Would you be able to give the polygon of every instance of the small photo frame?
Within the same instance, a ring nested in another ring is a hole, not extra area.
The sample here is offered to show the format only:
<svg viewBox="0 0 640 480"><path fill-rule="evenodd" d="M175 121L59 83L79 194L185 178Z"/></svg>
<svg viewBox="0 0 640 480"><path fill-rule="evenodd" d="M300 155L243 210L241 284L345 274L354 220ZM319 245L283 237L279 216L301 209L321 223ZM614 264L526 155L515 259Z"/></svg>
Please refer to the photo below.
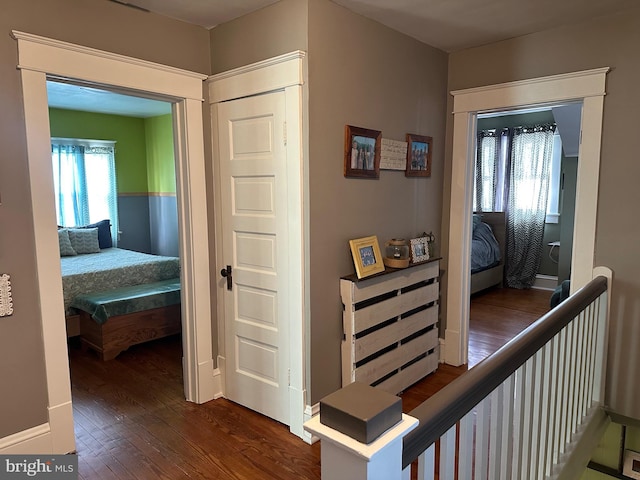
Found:
<svg viewBox="0 0 640 480"><path fill-rule="evenodd" d="M428 244L429 236L422 237L416 238L410 240L410 255L411 263L418 263L426 261L430 259Z"/></svg>
<svg viewBox="0 0 640 480"><path fill-rule="evenodd" d="M640 453L630 450L625 450L624 455L623 474L627 477L634 479L640 479Z"/></svg>
<svg viewBox="0 0 640 480"><path fill-rule="evenodd" d="M378 241L376 236L371 236L350 240L349 243L358 279L364 278L375 274L383 272L385 268Z"/></svg>
<svg viewBox="0 0 640 480"><path fill-rule="evenodd" d="M405 176L410 177L431 177L432 148L432 137L413 134L407 134L407 158Z"/></svg>
<svg viewBox="0 0 640 480"><path fill-rule="evenodd" d="M344 177L373 178L379 179L381 146L381 131L346 125L345 132Z"/></svg>

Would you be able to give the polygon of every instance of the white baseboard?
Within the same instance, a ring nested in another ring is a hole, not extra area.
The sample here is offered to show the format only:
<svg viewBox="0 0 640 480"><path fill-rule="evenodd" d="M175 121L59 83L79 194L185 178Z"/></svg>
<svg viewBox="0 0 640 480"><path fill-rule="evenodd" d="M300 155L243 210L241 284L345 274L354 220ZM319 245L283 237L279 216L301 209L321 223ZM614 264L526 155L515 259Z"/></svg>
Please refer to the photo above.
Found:
<svg viewBox="0 0 640 480"><path fill-rule="evenodd" d="M218 375L217 380L216 386L217 384L216 397L214 398L219 398L223 397L226 398L225 385L226 385L225 381L226 357L218 355L217 359L217 363L218 369L217 367L216 371Z"/></svg>
<svg viewBox="0 0 640 480"><path fill-rule="evenodd" d="M543 290L547 290L552 291L558 286L558 277L556 276L537 274L534 284L532 288Z"/></svg>
<svg viewBox="0 0 640 480"><path fill-rule="evenodd" d="M51 429L49 423L45 423L16 433L0 439L0 454L4 455L15 454L30 454L49 453L51 446Z"/></svg>
<svg viewBox="0 0 640 480"><path fill-rule="evenodd" d="M317 403L312 406L308 405L305 406L304 417L304 421L306 422L314 416L319 414L319 403ZM306 443L312 444L320 440L317 436L311 434L305 430L303 439Z"/></svg>
<svg viewBox="0 0 640 480"><path fill-rule="evenodd" d="M49 419L47 423L32 427L0 439L0 454L4 455L15 454L66 454L76 451L72 409L72 405L70 401L48 408Z"/></svg>
<svg viewBox="0 0 640 480"><path fill-rule="evenodd" d="M223 397L222 381L222 377L221 373L220 368L216 368L213 372L213 398L216 399Z"/></svg>

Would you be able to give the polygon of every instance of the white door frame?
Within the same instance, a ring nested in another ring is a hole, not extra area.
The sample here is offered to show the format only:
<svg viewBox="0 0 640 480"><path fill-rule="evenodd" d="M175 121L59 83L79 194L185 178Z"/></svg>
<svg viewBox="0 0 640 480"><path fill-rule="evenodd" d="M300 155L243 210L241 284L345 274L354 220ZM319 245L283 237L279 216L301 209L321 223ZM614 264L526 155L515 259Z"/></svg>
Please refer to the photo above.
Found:
<svg viewBox="0 0 640 480"><path fill-rule="evenodd" d="M594 263L596 223L603 109L607 68L597 69L456 91L451 92L454 98L453 139L447 279L446 322L444 348L444 361L449 364L460 365L467 363L469 316L471 219L476 129L477 113L494 112L540 105L550 105L563 102L582 101L582 137L579 154L571 278L571 290L573 291L591 281Z"/></svg>
<svg viewBox="0 0 640 480"><path fill-rule="evenodd" d="M66 331L58 244L56 236L53 183L50 148L50 133L46 85L47 75L77 80L143 94L174 103L174 126L181 265L183 346L185 395L187 400L200 403L213 399L215 383L211 341L211 315L208 265L209 261L207 228L202 99L204 75L17 31L12 31L13 37L17 39L19 66L22 82L29 172L35 241L35 252L43 336L48 402L49 422L1 443L0 452L49 453L66 453L75 450Z"/></svg>
<svg viewBox="0 0 640 480"><path fill-rule="evenodd" d="M216 238L222 238L222 230L218 146L217 103L280 90L285 92L286 114L287 193L289 200L289 256L290 260L289 277L289 302L287 316L289 320L289 363L290 431L301 438L310 440L303 428L306 399L305 378L306 365L305 350L306 300L308 293L308 284L305 280L305 267L308 263L308 252L304 242L307 233L308 204L304 200L304 193L307 189L304 123L304 87L306 75L305 52L297 51L212 76L208 80L209 101L211 105L212 137L214 157L214 173L216 185ZM219 349L218 365L223 377L222 385L224 390L225 354L225 294L226 282L221 280L217 284L218 345ZM216 272L227 264L222 255L222 241L216 241Z"/></svg>

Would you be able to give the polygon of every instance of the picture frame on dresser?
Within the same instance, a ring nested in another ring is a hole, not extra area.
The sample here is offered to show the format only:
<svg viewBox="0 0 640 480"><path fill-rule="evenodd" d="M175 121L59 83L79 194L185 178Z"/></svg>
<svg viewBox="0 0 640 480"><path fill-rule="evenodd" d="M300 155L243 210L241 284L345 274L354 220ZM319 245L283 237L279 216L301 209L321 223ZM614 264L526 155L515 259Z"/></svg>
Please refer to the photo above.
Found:
<svg viewBox="0 0 640 480"><path fill-rule="evenodd" d="M385 269L382 256L377 237L375 236L369 236L350 240L349 243L352 256L358 279L364 278L384 271Z"/></svg>
<svg viewBox="0 0 640 480"><path fill-rule="evenodd" d="M412 264L423 262L429 260L430 256L429 247L429 237L425 236L423 237L415 238L410 240L410 260Z"/></svg>

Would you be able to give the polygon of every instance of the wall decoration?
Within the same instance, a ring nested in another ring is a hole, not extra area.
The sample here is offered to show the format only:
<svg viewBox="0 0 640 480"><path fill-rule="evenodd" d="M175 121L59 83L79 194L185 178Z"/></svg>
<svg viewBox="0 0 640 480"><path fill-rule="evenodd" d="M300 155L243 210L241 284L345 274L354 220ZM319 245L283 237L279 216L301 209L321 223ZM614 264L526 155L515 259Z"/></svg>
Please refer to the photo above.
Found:
<svg viewBox="0 0 640 480"><path fill-rule="evenodd" d="M415 238L410 240L410 249L411 263L418 263L429 260L430 256L429 249L429 237L424 235L423 237Z"/></svg>
<svg viewBox="0 0 640 480"><path fill-rule="evenodd" d="M345 130L344 177L379 178L381 146L381 131L372 130L354 126L346 125Z"/></svg>
<svg viewBox="0 0 640 480"><path fill-rule="evenodd" d="M640 479L640 453L630 450L625 450L624 455L623 474L627 477L633 479Z"/></svg>
<svg viewBox="0 0 640 480"><path fill-rule="evenodd" d="M385 268L378 241L376 236L371 236L350 240L349 243L358 279L383 272Z"/></svg>
<svg viewBox="0 0 640 480"><path fill-rule="evenodd" d="M380 169L393 170L406 170L407 146L407 142L382 138L381 145L381 152Z"/></svg>
<svg viewBox="0 0 640 480"><path fill-rule="evenodd" d="M405 175L409 177L431 177L432 146L432 137L412 134L407 134L407 158Z"/></svg>
<svg viewBox="0 0 640 480"><path fill-rule="evenodd" d="M0 276L0 317L12 315L13 313L13 307L11 290L10 275L4 274Z"/></svg>

